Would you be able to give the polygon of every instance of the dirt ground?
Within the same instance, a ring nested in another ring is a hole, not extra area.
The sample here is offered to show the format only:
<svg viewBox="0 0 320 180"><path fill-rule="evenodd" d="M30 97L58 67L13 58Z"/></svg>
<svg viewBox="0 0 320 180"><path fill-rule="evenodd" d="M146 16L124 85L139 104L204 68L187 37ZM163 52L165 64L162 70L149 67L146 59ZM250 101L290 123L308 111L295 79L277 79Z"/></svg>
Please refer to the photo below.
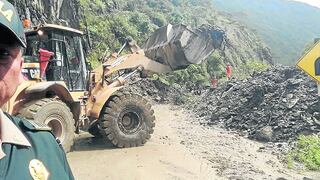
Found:
<svg viewBox="0 0 320 180"><path fill-rule="evenodd" d="M234 132L229 132L217 127L207 127L200 125L201 120L197 119L191 115L193 113L182 110L181 108L169 105L155 105L154 107L157 120L155 131L151 139L146 145L142 147L122 149L117 148L113 148L111 144L107 144L101 139L92 138L89 134L84 133L79 136L75 145L75 150L67 155L70 164L76 179L82 180L93 179L99 180L110 179L129 180L133 179L137 180L144 179L253 179L304 179L309 178L316 179L320 179L320 175L315 173L305 172L296 172L285 167L271 151L265 151L265 145L248 139L241 136Z"/></svg>

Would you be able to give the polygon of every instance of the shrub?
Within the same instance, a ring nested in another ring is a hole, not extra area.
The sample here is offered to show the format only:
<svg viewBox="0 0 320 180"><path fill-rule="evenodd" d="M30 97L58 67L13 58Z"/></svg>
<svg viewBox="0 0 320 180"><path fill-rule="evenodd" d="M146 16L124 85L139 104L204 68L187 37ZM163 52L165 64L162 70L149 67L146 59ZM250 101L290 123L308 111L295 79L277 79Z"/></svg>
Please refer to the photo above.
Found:
<svg viewBox="0 0 320 180"><path fill-rule="evenodd" d="M289 153L288 152L287 159L289 168L293 168L294 166L294 162L298 162L304 164L305 167L310 170L314 170L319 171L320 169L320 137L315 135L311 136L307 136L301 135L298 139L296 147Z"/></svg>

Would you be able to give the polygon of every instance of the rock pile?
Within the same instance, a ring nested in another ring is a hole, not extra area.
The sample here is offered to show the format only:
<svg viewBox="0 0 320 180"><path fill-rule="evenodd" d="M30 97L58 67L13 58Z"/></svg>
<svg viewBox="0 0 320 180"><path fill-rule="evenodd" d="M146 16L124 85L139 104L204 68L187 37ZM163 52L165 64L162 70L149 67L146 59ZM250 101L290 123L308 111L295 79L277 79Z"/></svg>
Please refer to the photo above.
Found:
<svg viewBox="0 0 320 180"><path fill-rule="evenodd" d="M221 86L214 90L204 93L197 103L193 103L193 109L199 116L207 118L211 124L217 124L222 123L227 129L238 130L246 133L249 137L257 140L266 141L281 142L290 141L296 139L299 134L311 134L320 132L320 97L317 96L317 87L315 82L309 77L299 70L294 67L277 66L265 72L255 75L250 79L242 81L231 81Z"/></svg>

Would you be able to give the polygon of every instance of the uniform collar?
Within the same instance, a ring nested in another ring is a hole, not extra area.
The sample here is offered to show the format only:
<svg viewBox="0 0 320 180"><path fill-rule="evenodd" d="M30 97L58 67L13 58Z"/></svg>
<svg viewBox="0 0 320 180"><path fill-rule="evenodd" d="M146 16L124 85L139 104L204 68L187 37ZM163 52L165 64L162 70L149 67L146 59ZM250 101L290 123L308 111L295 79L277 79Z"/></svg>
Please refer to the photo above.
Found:
<svg viewBox="0 0 320 180"><path fill-rule="evenodd" d="M27 138L26 138L18 127L3 113L1 109L0 110L0 127L1 139L2 143L12 144L24 146L28 146L30 147L31 145ZM1 147L0 150L0 159L4 157L5 155Z"/></svg>

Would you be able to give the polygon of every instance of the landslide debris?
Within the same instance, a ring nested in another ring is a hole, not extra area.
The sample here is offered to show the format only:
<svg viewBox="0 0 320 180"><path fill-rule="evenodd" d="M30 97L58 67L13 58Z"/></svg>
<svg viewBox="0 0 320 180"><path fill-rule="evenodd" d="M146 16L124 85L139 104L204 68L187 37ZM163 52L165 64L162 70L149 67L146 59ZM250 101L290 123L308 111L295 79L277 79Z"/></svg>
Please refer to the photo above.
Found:
<svg viewBox="0 0 320 180"><path fill-rule="evenodd" d="M173 87L166 84L158 80L142 79L138 81L132 82L125 89L129 91L140 94L158 103L172 103L177 105L181 105L193 112L199 117L205 119L205 125L220 125L229 130L237 130L252 139L267 142L292 142L301 134L307 135L320 133L320 99L317 94L317 86L314 80L301 71L294 67L280 66L275 66L266 71L256 74L251 78L240 81L232 80L224 84L213 90L207 90L198 96L186 89Z"/></svg>
<svg viewBox="0 0 320 180"><path fill-rule="evenodd" d="M233 130L238 130L247 134L249 138L262 141L283 142L295 140L299 134L311 134L320 132L320 102L317 93L317 87L314 81L304 73L294 67L276 66L267 71L254 75L252 78L241 81L231 81L221 86L214 90L208 91L202 94L200 98L190 107L198 116L206 118L209 124L221 124L228 129Z"/></svg>

